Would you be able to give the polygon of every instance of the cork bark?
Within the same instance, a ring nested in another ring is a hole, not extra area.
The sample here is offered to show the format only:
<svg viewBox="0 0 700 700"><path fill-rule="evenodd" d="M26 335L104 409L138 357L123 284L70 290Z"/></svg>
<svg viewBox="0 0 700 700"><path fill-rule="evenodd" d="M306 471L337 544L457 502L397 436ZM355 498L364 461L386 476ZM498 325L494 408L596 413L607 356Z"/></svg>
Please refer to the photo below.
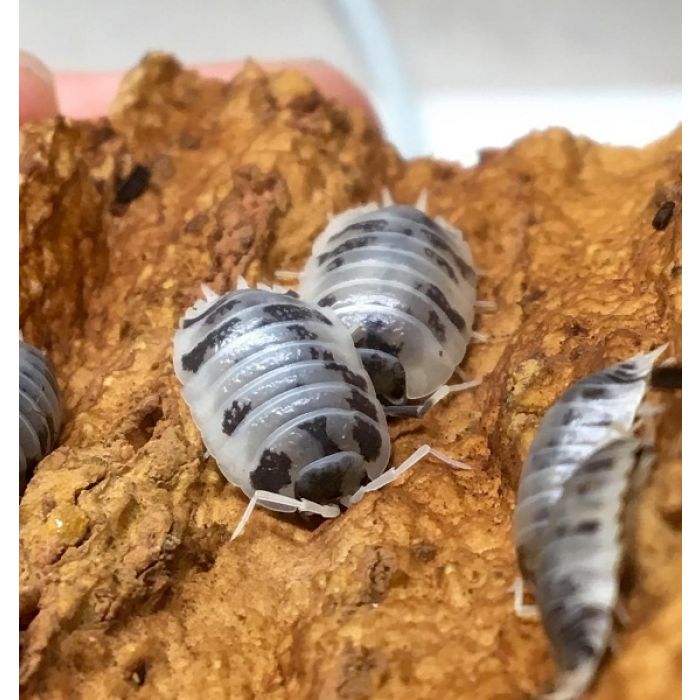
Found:
<svg viewBox="0 0 700 700"><path fill-rule="evenodd" d="M20 194L20 326L27 340L48 352L56 367L67 408L61 446L41 463L20 504L20 679L24 698L227 698L316 699L524 698L547 686L554 671L541 625L515 618L509 589L517 572L512 537L514 495L523 458L544 412L572 380L639 351L669 341L671 355L681 359L681 130L644 149L605 147L557 128L529 135L504 150L484 152L473 169L427 159L404 162L364 116L327 101L298 73L265 74L252 63L231 84L202 79L163 54L153 54L127 75L109 118L87 123L56 119L21 129ZM242 274L250 281L273 281L274 270L299 270L329 214L377 198L384 185L402 202L412 202L427 188L430 214L441 214L465 232L483 276L478 296L496 301L497 311L479 315L477 327L490 341L471 346L460 368L484 380L479 389L454 396L422 419L391 422L395 464L425 441L473 467L459 473L429 457L391 486L371 495L337 519L312 528L296 518L257 510L240 540L228 541L247 499L225 481L205 453L173 373L171 341L180 316L198 295L202 281L222 293ZM666 408L659 418L658 463L639 503L639 525L623 595L630 618L589 697L599 700L680 697L681 603L681 519L680 392L651 395Z"/></svg>

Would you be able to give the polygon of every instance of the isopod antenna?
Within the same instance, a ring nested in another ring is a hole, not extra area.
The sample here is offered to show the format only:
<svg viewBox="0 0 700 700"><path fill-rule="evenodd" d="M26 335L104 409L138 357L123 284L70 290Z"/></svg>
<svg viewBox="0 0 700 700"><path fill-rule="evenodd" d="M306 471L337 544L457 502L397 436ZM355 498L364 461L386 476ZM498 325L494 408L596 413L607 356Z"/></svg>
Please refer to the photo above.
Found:
<svg viewBox="0 0 700 700"><path fill-rule="evenodd" d="M390 136L404 157L409 158L424 154L424 148L419 110L398 50L380 10L374 0L331 0L331 6L339 20L338 24L349 36L350 43L357 52L372 83L372 90L378 98L380 110Z"/></svg>

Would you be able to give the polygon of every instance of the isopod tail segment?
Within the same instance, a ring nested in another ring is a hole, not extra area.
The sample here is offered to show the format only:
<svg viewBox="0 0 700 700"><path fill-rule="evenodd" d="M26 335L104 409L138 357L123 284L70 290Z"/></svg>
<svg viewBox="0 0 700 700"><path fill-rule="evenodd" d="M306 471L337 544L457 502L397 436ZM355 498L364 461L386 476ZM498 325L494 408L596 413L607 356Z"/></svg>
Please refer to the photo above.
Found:
<svg viewBox="0 0 700 700"><path fill-rule="evenodd" d="M332 504L325 505L312 502L306 499L298 499L263 490L256 490L251 498L239 522L232 535L231 540L238 538L243 531L253 512L256 505L273 504L280 506L286 506L285 511L290 512L298 511L316 514L326 518L334 518L340 515L340 509L338 505ZM420 447L398 466L387 470L378 477L361 487L353 494L342 499L340 503L347 508L361 500L367 493L378 490L397 479L427 456L431 455L456 469L465 470L472 469L469 465L454 459L424 444Z"/></svg>

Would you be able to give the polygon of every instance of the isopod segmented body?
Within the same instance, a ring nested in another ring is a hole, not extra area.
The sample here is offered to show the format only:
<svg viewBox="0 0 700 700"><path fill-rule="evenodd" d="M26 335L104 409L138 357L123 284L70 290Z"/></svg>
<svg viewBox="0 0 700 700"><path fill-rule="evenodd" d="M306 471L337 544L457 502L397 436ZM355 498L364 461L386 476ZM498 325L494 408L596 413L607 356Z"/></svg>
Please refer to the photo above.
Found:
<svg viewBox="0 0 700 700"><path fill-rule="evenodd" d="M602 657L610 643L619 591L619 575L624 551L624 510L629 492L641 485L654 459L651 449L633 435L610 439L582 461L564 485L560 496L552 508L542 535L543 544L534 561L534 583L536 599L544 627L551 644L558 671L555 690L546 696L552 700L573 700L580 697L593 680Z"/></svg>
<svg viewBox="0 0 700 700"><path fill-rule="evenodd" d="M384 413L348 331L331 312L299 299L294 293L280 294L264 288L242 288L197 304L185 314L174 340L175 369L188 404L206 446L226 478L259 503L273 510L288 512L300 508L329 517L339 514L338 503L348 504L361 485L383 473L390 457L390 442Z"/></svg>
<svg viewBox="0 0 700 700"><path fill-rule="evenodd" d="M545 414L525 460L521 474L514 519L515 540L521 572L526 583L533 582L534 563L546 541L551 510L562 494L567 481L576 471L579 465L609 437L611 428L617 426L624 430L631 430L647 390L654 362L667 346L663 346L651 352L637 355L586 377L571 386Z"/></svg>
<svg viewBox="0 0 700 700"><path fill-rule="evenodd" d="M62 414L58 386L49 360L37 349L21 340L19 344L19 465L20 495L24 492L26 485L30 479L38 462L52 451L58 439L61 427Z"/></svg>
<svg viewBox="0 0 700 700"><path fill-rule="evenodd" d="M462 360L471 337L476 298L476 275L469 246L458 231L440 218L432 219L415 207L403 205L379 207L376 203L343 212L332 219L326 229L315 241L311 256L301 276L299 290L301 297L332 309L353 334L353 338L380 398L387 404L399 405L410 399L425 397L442 387Z"/></svg>

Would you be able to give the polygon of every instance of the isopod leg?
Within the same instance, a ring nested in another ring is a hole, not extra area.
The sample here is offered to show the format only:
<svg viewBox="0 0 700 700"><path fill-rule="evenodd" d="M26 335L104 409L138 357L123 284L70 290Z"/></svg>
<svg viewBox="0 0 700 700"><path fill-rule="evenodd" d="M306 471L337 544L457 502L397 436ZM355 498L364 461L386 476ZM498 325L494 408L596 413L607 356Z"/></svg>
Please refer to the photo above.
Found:
<svg viewBox="0 0 700 700"><path fill-rule="evenodd" d="M524 604L525 588L524 582L521 576L518 576L515 580L512 589L514 596L514 612L517 617L524 620L533 620L539 617L537 606L533 604Z"/></svg>
<svg viewBox="0 0 700 700"><path fill-rule="evenodd" d="M277 270L274 274L275 278L282 281L298 281L301 276L300 272L288 270Z"/></svg>
<svg viewBox="0 0 700 700"><path fill-rule="evenodd" d="M622 601L618 600L614 608L614 614L616 619L618 623L621 627L627 627L630 621L630 617Z"/></svg>
<svg viewBox="0 0 700 700"><path fill-rule="evenodd" d="M415 208L424 213L427 213L428 195L427 189L423 188L418 196L415 204Z"/></svg>
<svg viewBox="0 0 700 700"><path fill-rule="evenodd" d="M237 526L233 532L231 537L231 541L235 540L243 531L247 523L251 516L257 502L258 492L255 492L249 502Z"/></svg>
<svg viewBox="0 0 700 700"><path fill-rule="evenodd" d="M455 460L425 444L420 447L398 466L387 470L378 477L367 484L359 488L357 492L347 499L346 505L351 505L358 502L369 492L378 490L394 481L425 457L430 454L453 467L457 469L470 469L469 465L459 461Z"/></svg>
<svg viewBox="0 0 700 700"><path fill-rule="evenodd" d="M340 513L340 508L336 505L321 505L305 499L297 499L268 491L260 490L256 490L249 502L237 526L232 535L231 540L236 539L243 531L247 523L251 516L256 504L272 504L286 506L290 512L296 510L318 514L326 518L332 518L337 517Z"/></svg>
<svg viewBox="0 0 700 700"><path fill-rule="evenodd" d="M476 387L481 384L482 379L475 379L461 383L442 386L422 404L412 405L384 406L385 415L396 417L422 417L434 406L440 401L450 394Z"/></svg>

